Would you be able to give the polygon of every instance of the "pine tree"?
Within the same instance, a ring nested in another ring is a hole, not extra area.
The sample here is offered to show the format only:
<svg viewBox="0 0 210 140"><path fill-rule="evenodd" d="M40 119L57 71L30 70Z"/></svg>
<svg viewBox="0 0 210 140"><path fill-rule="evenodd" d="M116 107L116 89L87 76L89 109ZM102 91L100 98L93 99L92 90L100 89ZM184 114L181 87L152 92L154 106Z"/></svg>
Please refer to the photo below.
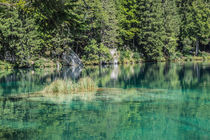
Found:
<svg viewBox="0 0 210 140"><path fill-rule="evenodd" d="M120 4L120 6L121 16L119 17L120 27L120 35L124 42L124 45L128 46L134 50L136 50L137 40L138 35L139 31L138 24L139 26L139 20L137 18L137 11L136 11L138 6L137 4L137 0L122 0Z"/></svg>
<svg viewBox="0 0 210 140"><path fill-rule="evenodd" d="M164 31L163 40L164 46L163 51L165 55L169 57L174 56L178 45L178 36L180 32L180 18L178 14L178 7L176 5L176 1L174 0L164 0L162 4L163 12L163 21Z"/></svg>
<svg viewBox="0 0 210 140"><path fill-rule="evenodd" d="M101 20L101 43L110 48L116 48L118 43L118 35L119 37L118 30L117 12L116 10L115 1L113 0L102 0L102 8L103 6L102 16L103 18Z"/></svg>
<svg viewBox="0 0 210 140"><path fill-rule="evenodd" d="M85 3L86 7L84 16L84 20L86 28L85 32L87 37L88 37L86 43L84 44L83 55L84 53L83 59L87 60L94 61L98 64L99 60L103 61L103 57L109 59L109 51L108 47L113 48L111 47L116 47L116 42L117 44L116 37L116 33L117 29L113 27L115 27L116 20L115 19L115 15L113 19L113 17L107 13L106 8L103 7L103 1L97 0L86 0ZM114 7L109 7L113 4L109 3L105 6L111 9L109 10L113 10Z"/></svg>
<svg viewBox="0 0 210 140"><path fill-rule="evenodd" d="M208 6L208 3L204 0L195 0L197 1L193 1L192 4L189 9L190 11L187 15L188 17L187 22L188 22L186 31L190 34L190 37L193 42L195 42L195 55L198 55L199 51L199 46L202 42L200 41L205 41L208 39L209 39L210 32L210 28L209 19L208 19L210 16L210 10Z"/></svg>
<svg viewBox="0 0 210 140"><path fill-rule="evenodd" d="M200 44L208 44L210 29L210 25L209 20L210 14L209 2L204 0L196 0L186 1L180 0L180 14L182 19L181 28L181 40L183 48L182 49L184 53L189 53L189 51L195 50L195 55L198 55L199 49Z"/></svg>
<svg viewBox="0 0 210 140"><path fill-rule="evenodd" d="M40 37L37 30L37 26L35 26L35 23L33 18L25 17L23 21L22 19L21 21L22 17L20 14L19 7L13 8L15 7L9 7L9 9L1 13L0 24L1 37L1 41L0 43L2 47L1 51L4 56L0 56L4 59L22 66L26 64L28 59L32 58L32 57L37 55L41 49L40 41Z"/></svg>
<svg viewBox="0 0 210 140"><path fill-rule="evenodd" d="M140 27L139 42L139 47L141 47L140 49L142 50L146 58L147 59L152 60L156 60L160 59L163 55L162 51L164 47L164 45L162 37L164 34L163 19L162 18L163 11L161 7L161 0L151 1L153 0L139 0L138 5L138 12L140 23L139 29Z"/></svg>

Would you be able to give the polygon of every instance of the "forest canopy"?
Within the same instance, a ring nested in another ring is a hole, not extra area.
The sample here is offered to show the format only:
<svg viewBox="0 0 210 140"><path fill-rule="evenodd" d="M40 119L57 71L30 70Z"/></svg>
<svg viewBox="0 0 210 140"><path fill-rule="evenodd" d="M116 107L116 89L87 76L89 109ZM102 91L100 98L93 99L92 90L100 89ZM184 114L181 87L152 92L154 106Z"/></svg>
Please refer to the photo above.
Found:
<svg viewBox="0 0 210 140"><path fill-rule="evenodd" d="M120 53L120 58L132 57L137 59L140 58L155 61L163 59L174 59L177 57L192 55L202 55L210 51L210 0L43 0L0 0L0 59L18 66L27 66L29 62L38 58L44 58L60 60L63 53L70 50L74 51L77 55L85 61L111 61L109 49L117 49Z"/></svg>

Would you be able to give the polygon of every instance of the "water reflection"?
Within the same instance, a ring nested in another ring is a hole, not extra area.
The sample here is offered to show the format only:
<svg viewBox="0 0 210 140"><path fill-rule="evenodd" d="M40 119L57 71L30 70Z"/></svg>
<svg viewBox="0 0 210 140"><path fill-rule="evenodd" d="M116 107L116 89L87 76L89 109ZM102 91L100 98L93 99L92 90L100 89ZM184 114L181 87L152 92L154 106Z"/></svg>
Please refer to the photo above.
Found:
<svg viewBox="0 0 210 140"><path fill-rule="evenodd" d="M22 93L29 93L39 91L51 83L56 79L70 79L76 81L82 77L90 76L96 83L99 87L118 88L146 88L180 90L184 93L192 89L202 92L209 90L210 84L210 63L196 63L178 64L170 63L172 64L162 63L155 64L153 63L144 63L146 64L132 65L118 65L99 67L88 67L84 69L79 67L69 68L66 67L60 70L45 69L41 70L26 70L20 69L8 74L0 74L0 95L4 95Z"/></svg>
<svg viewBox="0 0 210 140"><path fill-rule="evenodd" d="M47 140L68 139L92 139L115 139L130 140L143 139L147 140L152 139L198 139L196 140L210 139L210 122L209 118L210 114L210 63L194 63L188 64L147 63L136 65L125 65L97 67L88 67L82 70L65 68L59 71L55 70L43 70L39 71L23 70L19 70L4 76L0 77L0 94L5 96L0 98L0 139L23 139L38 140L43 139ZM46 86L56 79L71 79L76 81L85 76L91 77L97 84L101 88L93 96L89 97L89 93L81 98L68 95L51 98L42 97L24 98L15 96L13 99L6 94L30 92L42 90Z"/></svg>
<svg viewBox="0 0 210 140"><path fill-rule="evenodd" d="M204 87L209 87L210 83L210 64L208 63L174 64L161 63L157 64L151 63L146 63L146 64L118 66L113 66L102 68L90 68L85 70L87 74L98 82L99 86L103 87L107 87L128 88L136 87L147 88L151 88L172 89L183 89L181 90L196 88L200 90Z"/></svg>
<svg viewBox="0 0 210 140"><path fill-rule="evenodd" d="M82 71L82 68L80 67L66 67L60 70L52 69L38 69L34 70L28 69L20 69L16 70L12 73L5 74L0 77L0 95L16 94L21 93L30 93L42 90L43 88L51 83L56 79L60 78L61 79L70 79L75 80L79 78Z"/></svg>

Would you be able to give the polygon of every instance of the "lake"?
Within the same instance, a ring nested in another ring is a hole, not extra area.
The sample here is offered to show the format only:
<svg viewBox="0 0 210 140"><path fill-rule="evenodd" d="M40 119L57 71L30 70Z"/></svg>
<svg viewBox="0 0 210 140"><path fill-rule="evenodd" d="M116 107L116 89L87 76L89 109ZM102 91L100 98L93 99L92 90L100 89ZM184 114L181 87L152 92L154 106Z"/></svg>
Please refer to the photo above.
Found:
<svg viewBox="0 0 210 140"><path fill-rule="evenodd" d="M173 140L206 140L210 139L210 63L145 63L133 65L115 65L111 66L78 68L63 68L60 70L42 69L44 70L19 69L11 72L0 72L0 139L23 140L98 140ZM50 96L40 96L36 94L57 79L70 80L76 82L85 77L90 77L98 87L98 91L68 95Z"/></svg>

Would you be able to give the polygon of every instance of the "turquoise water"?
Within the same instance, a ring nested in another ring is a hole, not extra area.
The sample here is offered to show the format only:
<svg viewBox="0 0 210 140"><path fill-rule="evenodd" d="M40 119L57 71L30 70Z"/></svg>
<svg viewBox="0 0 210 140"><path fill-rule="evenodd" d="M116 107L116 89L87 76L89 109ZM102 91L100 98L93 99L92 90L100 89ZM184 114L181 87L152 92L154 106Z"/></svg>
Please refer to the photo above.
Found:
<svg viewBox="0 0 210 140"><path fill-rule="evenodd" d="M144 63L146 64L96 67L88 67L82 70L78 68L64 68L61 70L31 70L27 69L23 70L17 70L11 73L0 74L0 140L8 139L21 140L67 140L71 139L76 140L150 140L206 140L210 139L210 63L188 63L184 64L166 63L160 63L156 64L150 63ZM89 93L80 93L72 95L46 96L35 96L34 92L38 92L43 90L47 86L57 79L70 79L76 82L81 78L87 76L93 79L99 88L97 91Z"/></svg>

